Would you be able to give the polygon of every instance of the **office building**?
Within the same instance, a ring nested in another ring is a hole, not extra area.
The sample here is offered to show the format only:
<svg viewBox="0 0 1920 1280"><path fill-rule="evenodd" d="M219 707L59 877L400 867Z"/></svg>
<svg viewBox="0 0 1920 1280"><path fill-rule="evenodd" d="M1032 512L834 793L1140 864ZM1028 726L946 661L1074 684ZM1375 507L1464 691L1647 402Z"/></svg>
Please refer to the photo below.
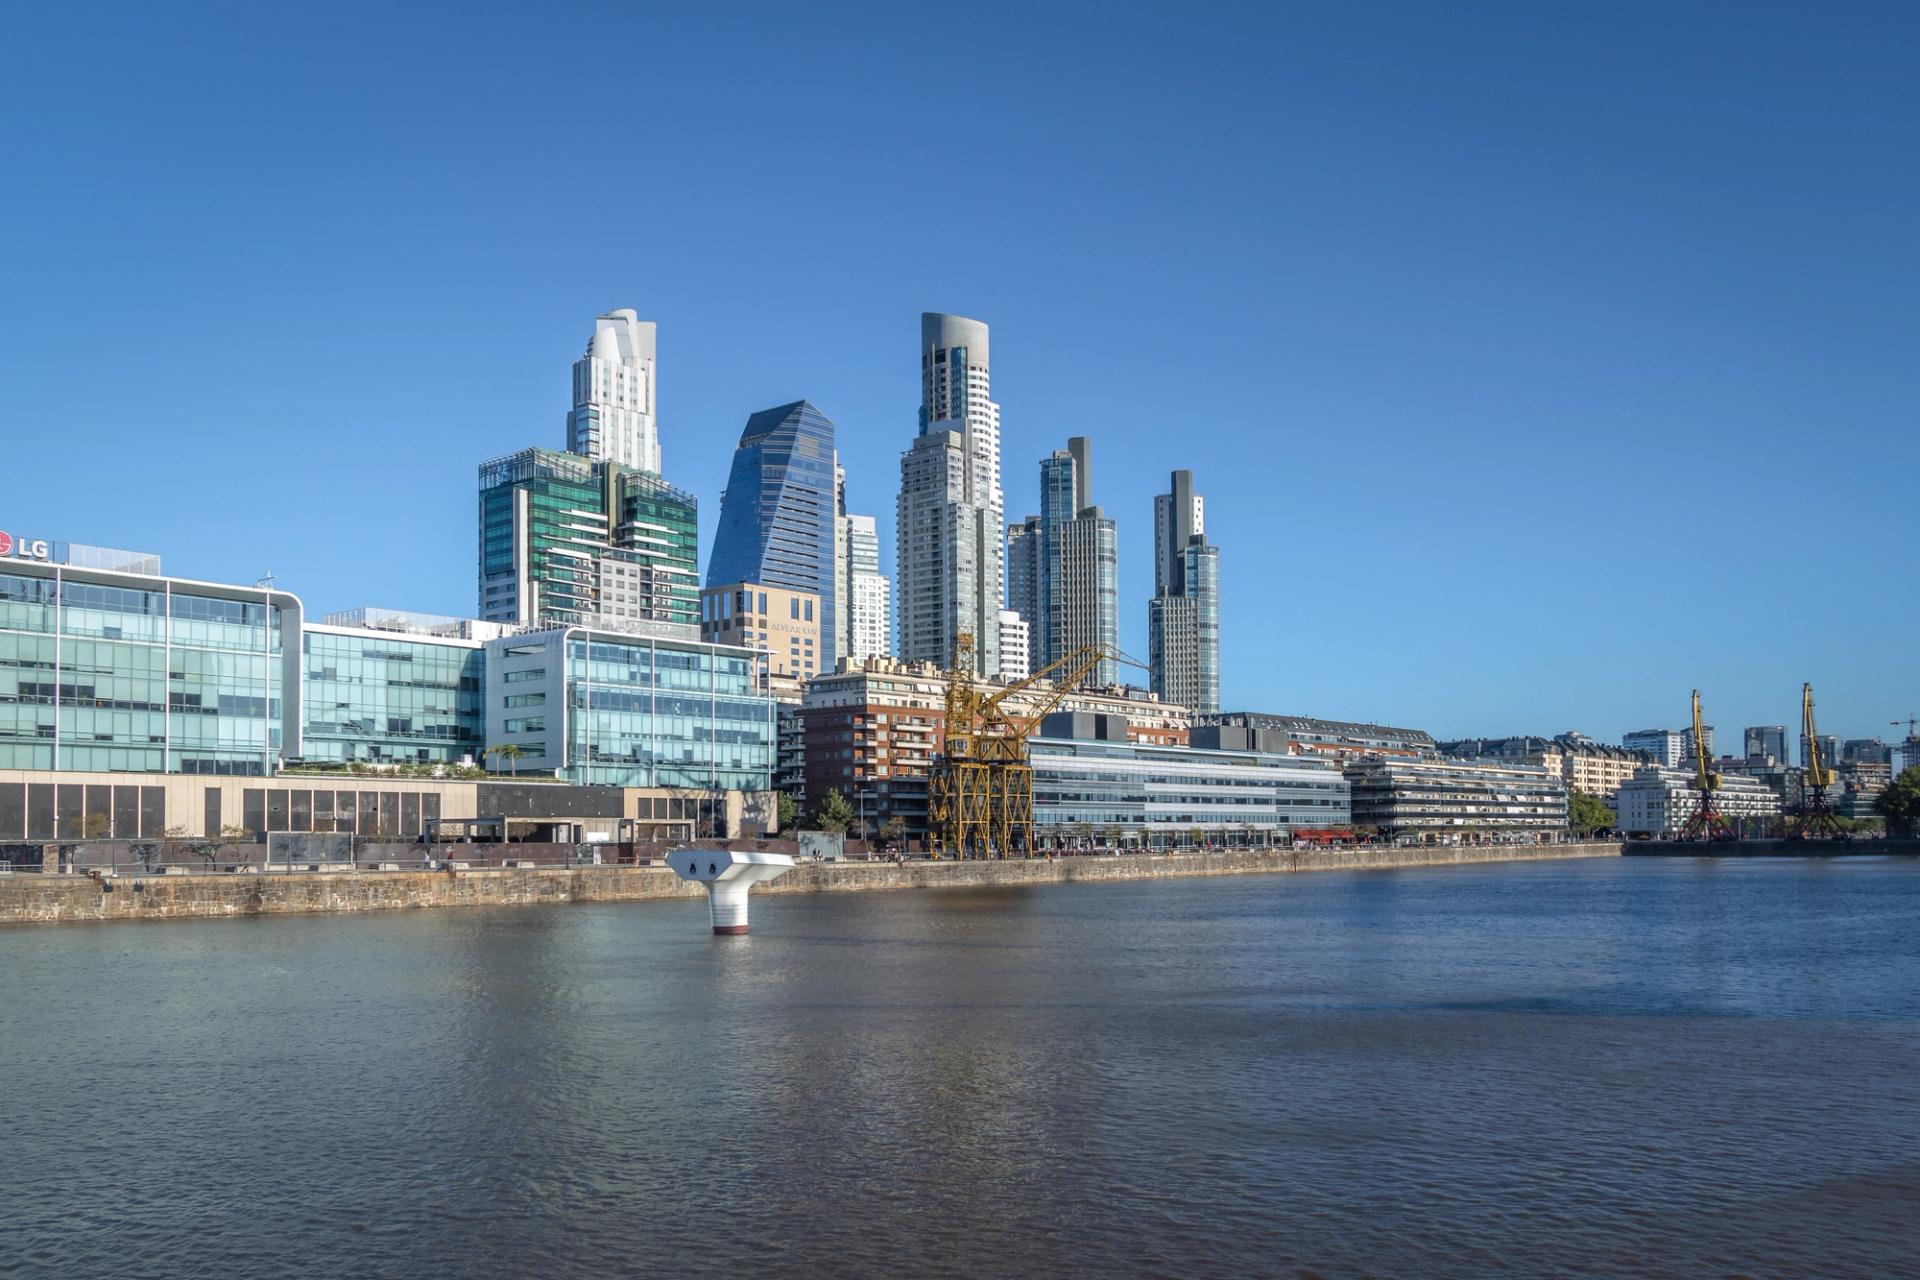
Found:
<svg viewBox="0 0 1920 1280"><path fill-rule="evenodd" d="M890 656L892 651L891 579L879 571L879 547L874 516L848 515L841 518L846 537L848 570L846 575L848 592L843 610L845 644L838 652L855 663L868 658Z"/></svg>
<svg viewBox="0 0 1920 1280"><path fill-rule="evenodd" d="M839 557L837 553L839 486L834 424L807 401L800 401L752 414L743 429L732 462L706 578L708 588L753 584L812 596L819 618L816 632L821 670L831 670L837 657Z"/></svg>
<svg viewBox="0 0 1920 1280"><path fill-rule="evenodd" d="M1630 836L1672 836L1680 834L1700 808L1700 792L1696 789L1694 772L1649 764L1619 789L1616 809L1618 830ZM1757 819L1776 818L1782 813L1782 798L1762 780L1739 774L1726 774L1715 796L1716 812L1739 825Z"/></svg>
<svg viewBox="0 0 1920 1280"><path fill-rule="evenodd" d="M1539 766L1503 762L1381 756L1352 759L1345 766L1355 827L1395 840L1475 840L1506 835L1553 835L1568 829L1568 792L1559 775Z"/></svg>
<svg viewBox="0 0 1920 1280"><path fill-rule="evenodd" d="M1888 765L1892 764L1893 748L1876 738L1846 740L1841 743L1840 762Z"/></svg>
<svg viewBox="0 0 1920 1280"><path fill-rule="evenodd" d="M761 651L766 656L770 674L808 680L821 671L822 626L817 595L752 583L734 583L702 588L700 636L704 642Z"/></svg>
<svg viewBox="0 0 1920 1280"><path fill-rule="evenodd" d="M1296 829L1345 828L1350 820L1348 784L1337 766L1324 760L1273 753L1140 744L1129 740L1120 718L1082 712L1048 715L1028 747L1033 771L1035 839L1040 848L1072 847L1089 843L1157 848L1194 843L1260 847L1282 842Z"/></svg>
<svg viewBox="0 0 1920 1280"><path fill-rule="evenodd" d="M1204 500L1193 492L1191 471L1172 472L1170 492L1155 497L1155 595L1149 603L1149 660L1152 687L1163 697L1192 707L1202 715L1220 710L1220 577L1218 549L1207 542L1204 530Z"/></svg>
<svg viewBox="0 0 1920 1280"><path fill-rule="evenodd" d="M656 475L630 470L615 462L594 462L573 454L533 448L484 463L479 469L479 612L483 620L521 626L579 625L628 630L655 623L676 623L691 627L698 622L697 504L693 496L667 484Z"/></svg>
<svg viewBox="0 0 1920 1280"><path fill-rule="evenodd" d="M1000 482L999 407L991 398L988 326L960 316L923 314L920 345L922 388L918 438L902 458L897 530L899 652L903 659L951 666L958 635L972 636L974 670L983 674L998 672L998 617L1003 601L1002 492Z"/></svg>
<svg viewBox="0 0 1920 1280"><path fill-rule="evenodd" d="M1645 753L1600 744L1570 734L1551 739L1528 736L1493 739L1456 740L1438 744L1440 753L1450 758L1496 760L1539 766L1560 777L1569 792L1579 791L1610 803L1622 785L1654 759Z"/></svg>
<svg viewBox="0 0 1920 1280"><path fill-rule="evenodd" d="M328 616L302 628L301 700L303 727L299 756L307 763L484 765L487 725L484 698L484 640L499 630L484 623L383 610L362 609Z"/></svg>
<svg viewBox="0 0 1920 1280"><path fill-rule="evenodd" d="M1622 744L1627 750L1645 753L1656 763L1670 767L1678 765L1682 761L1685 736L1678 731L1663 729L1652 729L1629 733L1623 736Z"/></svg>
<svg viewBox="0 0 1920 1280"><path fill-rule="evenodd" d="M1681 732L1680 753L1680 764L1689 766L1696 760L1696 751L1693 728L1689 727ZM1702 730L1704 737L1704 753L1709 760L1715 759L1715 733L1713 725L1703 725Z"/></svg>
<svg viewBox="0 0 1920 1280"><path fill-rule="evenodd" d="M488 744L496 771L547 773L560 780L582 785L754 792L769 791L775 760L777 717L774 700L761 690L757 655L748 650L664 634L650 636L568 627L506 636L487 642L485 670ZM497 748L506 746L514 752L503 758Z"/></svg>
<svg viewBox="0 0 1920 1280"><path fill-rule="evenodd" d="M572 407L567 416L567 450L588 459L658 476L662 473L655 404L655 323L639 321L634 311L622 308L598 317L586 354L573 365Z"/></svg>
<svg viewBox="0 0 1920 1280"><path fill-rule="evenodd" d="M1784 763L1787 759L1785 745L1787 739L1785 726L1774 725L1770 726L1752 726L1744 729L1744 755L1748 757L1767 756Z"/></svg>
<svg viewBox="0 0 1920 1280"><path fill-rule="evenodd" d="M1002 641L1000 648L1000 669L997 675L1010 680L1018 680L1027 677L1031 670L1028 664L1028 627L1021 615L1014 610L1002 610L999 615L999 631Z"/></svg>
<svg viewBox="0 0 1920 1280"><path fill-rule="evenodd" d="M222 585L130 571L95 569L55 562L50 547L47 559L12 557L0 562L0 769L18 770L261 776L277 772L284 754L298 754L301 731L302 605L295 595L270 588Z"/></svg>

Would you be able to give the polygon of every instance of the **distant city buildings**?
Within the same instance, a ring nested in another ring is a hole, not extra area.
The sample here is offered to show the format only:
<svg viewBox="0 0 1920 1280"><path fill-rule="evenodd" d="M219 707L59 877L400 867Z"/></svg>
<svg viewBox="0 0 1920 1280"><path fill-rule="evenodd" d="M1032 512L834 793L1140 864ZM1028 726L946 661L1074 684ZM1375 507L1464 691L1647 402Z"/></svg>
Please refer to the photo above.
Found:
<svg viewBox="0 0 1920 1280"><path fill-rule="evenodd" d="M1220 704L1220 586L1218 549L1207 542L1204 533L1204 500L1193 492L1191 471L1175 471L1169 493L1155 497L1155 593L1149 604L1149 661L1152 688L1164 698L1193 707L1199 715L1216 712Z"/></svg>
<svg viewBox="0 0 1920 1280"><path fill-rule="evenodd" d="M999 632L1002 641L999 653L1000 667L998 675L1009 680L1018 680L1027 677L1032 669L1029 664L1028 625L1018 611L1004 610L999 613Z"/></svg>
<svg viewBox="0 0 1920 1280"><path fill-rule="evenodd" d="M1662 729L1652 729L1628 733L1623 736L1622 744L1626 749L1647 754L1654 762L1670 767L1678 765L1682 758L1686 735L1674 730Z"/></svg>
<svg viewBox="0 0 1920 1280"><path fill-rule="evenodd" d="M837 582L840 576L838 526L839 485L834 423L804 399L750 415L736 447L707 572L707 587L718 588L748 584L811 596L808 613L816 613L817 671L833 669L839 640Z"/></svg>
<svg viewBox="0 0 1920 1280"><path fill-rule="evenodd" d="M1512 761L1541 767L1561 778L1566 788L1611 802L1621 786L1654 759L1643 752L1599 744L1581 735L1563 735L1550 739L1526 736L1495 739L1470 739L1438 743L1440 754L1455 758Z"/></svg>
<svg viewBox="0 0 1920 1280"><path fill-rule="evenodd" d="M1194 742L1201 743L1202 728L1249 731L1259 736L1246 738L1229 735L1209 735L1203 744L1234 748L1324 755L1340 761L1371 755L1412 757L1437 755L1437 743L1426 731L1358 722L1239 711L1195 715Z"/></svg>
<svg viewBox="0 0 1920 1280"><path fill-rule="evenodd" d="M1838 737L1834 735L1820 734L1818 740L1823 763L1830 769L1840 762L1840 745ZM1800 764L1803 769L1810 767L1811 761L1810 741L1803 733L1800 738Z"/></svg>
<svg viewBox="0 0 1920 1280"><path fill-rule="evenodd" d="M847 551L847 594L845 598L843 636L838 652L855 663L868 658L890 656L892 650L891 579L879 572L879 547L874 516L846 515L841 517Z"/></svg>
<svg viewBox="0 0 1920 1280"><path fill-rule="evenodd" d="M1747 727L1744 731L1744 755L1748 757L1765 756L1784 763L1787 759L1785 744L1787 740L1786 727L1779 725Z"/></svg>
<svg viewBox="0 0 1920 1280"><path fill-rule="evenodd" d="M655 404L655 323L640 321L633 310L623 308L598 317L586 354L573 367L572 407L567 416L567 450L597 462L610 462L633 470L660 475L661 461Z"/></svg>
<svg viewBox="0 0 1920 1280"><path fill-rule="evenodd" d="M922 389L918 437L902 458L897 527L899 652L903 659L952 666L957 636L972 637L974 671L985 675L999 671L998 620L1004 597L999 407L992 399L987 325L961 317L927 312L922 318L920 350Z"/></svg>
<svg viewBox="0 0 1920 1280"><path fill-rule="evenodd" d="M1681 732L1680 752L1683 763L1691 764L1696 758L1696 751L1693 728L1689 727ZM1702 732L1704 739L1704 751L1709 761L1715 758L1715 733L1713 725L1702 725Z"/></svg>
<svg viewBox="0 0 1920 1280"><path fill-rule="evenodd" d="M1008 608L1022 620L1028 643L1025 661L1030 671L1042 667L1039 620L1042 613L1041 567L1043 556L1042 519L1037 515L1028 515L1023 521L1008 526L1005 553Z"/></svg>

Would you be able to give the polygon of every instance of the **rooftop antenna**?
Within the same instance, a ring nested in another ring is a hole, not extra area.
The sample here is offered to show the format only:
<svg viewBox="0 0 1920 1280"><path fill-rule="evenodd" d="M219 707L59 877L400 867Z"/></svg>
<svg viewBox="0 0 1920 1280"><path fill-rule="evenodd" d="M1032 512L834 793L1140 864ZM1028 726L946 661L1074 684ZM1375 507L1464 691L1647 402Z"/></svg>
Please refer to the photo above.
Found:
<svg viewBox="0 0 1920 1280"><path fill-rule="evenodd" d="M263 573L261 577L257 579L254 585L261 588L270 589L273 587L276 579L274 573L269 569Z"/></svg>

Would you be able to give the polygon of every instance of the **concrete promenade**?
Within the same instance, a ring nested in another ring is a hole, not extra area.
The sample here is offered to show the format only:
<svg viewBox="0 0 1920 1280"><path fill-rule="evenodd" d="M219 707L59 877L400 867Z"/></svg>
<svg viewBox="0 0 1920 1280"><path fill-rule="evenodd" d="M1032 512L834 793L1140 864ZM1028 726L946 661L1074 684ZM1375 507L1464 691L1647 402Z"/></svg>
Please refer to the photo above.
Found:
<svg viewBox="0 0 1920 1280"><path fill-rule="evenodd" d="M682 882L666 866L505 869L122 875L99 881L85 874L18 874L0 877L0 925L387 910L439 907L621 902L674 897L704 897L703 887ZM805 863L758 892L783 893L993 887L1059 883L1088 883L1199 876L1427 867L1620 855L1619 843L1603 843L1440 848L1239 851L971 862L943 861Z"/></svg>

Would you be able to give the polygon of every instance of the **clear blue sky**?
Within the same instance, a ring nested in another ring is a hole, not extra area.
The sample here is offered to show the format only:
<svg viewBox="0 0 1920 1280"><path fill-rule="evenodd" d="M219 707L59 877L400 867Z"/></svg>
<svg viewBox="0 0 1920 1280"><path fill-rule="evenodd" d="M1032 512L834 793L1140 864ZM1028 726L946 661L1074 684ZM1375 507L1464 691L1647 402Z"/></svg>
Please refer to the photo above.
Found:
<svg viewBox="0 0 1920 1280"><path fill-rule="evenodd" d="M247 582L269 568L316 611L367 603L459 614L474 609L476 463L533 443L562 448L570 366L610 303L659 322L664 468L703 501L703 564L733 443L748 412L807 396L838 422L852 509L878 514L889 561L898 454L915 433L918 313L948 309L991 323L1010 517L1035 507L1038 459L1076 433L1095 439L1095 495L1121 523L1123 646L1144 656L1153 496L1176 466L1194 469L1225 573L1227 705L1413 724L1446 736L1677 726L1696 683L1726 744L1744 723L1795 723L1800 681L1815 680L1827 730L1870 736L1919 704L1919 251L1920 9L1908 4L1339 4L1311 6L797 6L10 6L0 47L0 435L0 529L161 551L171 572Z"/></svg>

